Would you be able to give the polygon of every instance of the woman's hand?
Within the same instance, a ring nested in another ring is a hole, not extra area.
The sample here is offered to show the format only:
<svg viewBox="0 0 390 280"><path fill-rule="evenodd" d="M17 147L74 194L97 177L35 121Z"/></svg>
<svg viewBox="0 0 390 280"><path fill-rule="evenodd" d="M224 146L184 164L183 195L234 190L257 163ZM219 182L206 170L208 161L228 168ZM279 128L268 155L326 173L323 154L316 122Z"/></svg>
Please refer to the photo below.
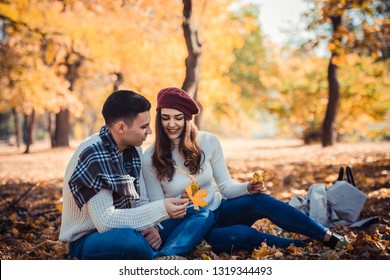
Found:
<svg viewBox="0 0 390 280"><path fill-rule="evenodd" d="M145 238L151 247L155 250L156 250L161 246L162 242L160 235L158 231L155 227L151 227L153 228L150 228L141 232L141 233Z"/></svg>
<svg viewBox="0 0 390 280"><path fill-rule="evenodd" d="M248 192L251 194L261 193L265 193L267 190L267 188L260 182L256 183L250 182L247 186Z"/></svg>
<svg viewBox="0 0 390 280"><path fill-rule="evenodd" d="M189 199L187 198L165 198L164 201L165 207L167 211L169 216L172 218L183 218L186 214L186 209L189 204Z"/></svg>

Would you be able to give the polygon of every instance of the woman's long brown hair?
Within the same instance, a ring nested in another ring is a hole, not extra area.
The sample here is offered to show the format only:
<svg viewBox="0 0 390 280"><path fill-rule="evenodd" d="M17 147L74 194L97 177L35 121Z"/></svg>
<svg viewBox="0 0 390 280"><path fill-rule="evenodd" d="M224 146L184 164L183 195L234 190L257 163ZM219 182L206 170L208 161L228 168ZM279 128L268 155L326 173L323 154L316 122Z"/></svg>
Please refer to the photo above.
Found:
<svg viewBox="0 0 390 280"><path fill-rule="evenodd" d="M161 116L161 110L157 110L155 126L156 128L156 138L154 146L154 152L152 156L152 163L157 172L157 176L160 181L164 179L171 181L174 174L175 164L172 155L173 146L162 125ZM192 175L198 174L201 168L202 157L204 154L197 141L198 128L189 120L187 116L184 116L185 120L185 123L183 131L180 137L179 150L184 159L184 164L188 169Z"/></svg>

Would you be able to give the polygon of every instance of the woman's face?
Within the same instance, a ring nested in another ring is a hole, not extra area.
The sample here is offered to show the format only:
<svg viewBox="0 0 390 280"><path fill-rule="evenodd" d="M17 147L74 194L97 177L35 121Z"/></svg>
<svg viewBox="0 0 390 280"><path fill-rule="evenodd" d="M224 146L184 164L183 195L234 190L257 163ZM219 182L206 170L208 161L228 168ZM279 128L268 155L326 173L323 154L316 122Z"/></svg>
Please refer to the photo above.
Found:
<svg viewBox="0 0 390 280"><path fill-rule="evenodd" d="M173 142L179 140L181 134L184 128L185 122L184 114L181 112L175 109L166 108L162 108L161 111L161 117L162 125L166 134L168 135L169 139Z"/></svg>

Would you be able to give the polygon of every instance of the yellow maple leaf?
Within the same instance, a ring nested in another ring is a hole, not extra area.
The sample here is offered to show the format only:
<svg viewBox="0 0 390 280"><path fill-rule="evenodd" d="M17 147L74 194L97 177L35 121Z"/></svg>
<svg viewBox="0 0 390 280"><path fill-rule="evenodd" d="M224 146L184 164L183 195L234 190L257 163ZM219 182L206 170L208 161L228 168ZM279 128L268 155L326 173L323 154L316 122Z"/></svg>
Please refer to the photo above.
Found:
<svg viewBox="0 0 390 280"><path fill-rule="evenodd" d="M195 177L176 166L174 166L177 170L180 173L186 176L191 179L191 183L187 185L185 189L188 195L194 206L194 210L199 210L199 206L203 207L207 206L207 202L203 199L207 196L208 192L204 189L200 189L198 184L195 179Z"/></svg>
<svg viewBox="0 0 390 280"><path fill-rule="evenodd" d="M257 183L262 182L262 180L260 174L256 172L256 173L253 174L252 181L253 183Z"/></svg>
<svg viewBox="0 0 390 280"><path fill-rule="evenodd" d="M265 182L269 181L273 178L274 174L272 170L261 170L263 171L255 172L252 177L252 182L255 183L261 183L264 185Z"/></svg>
<svg viewBox="0 0 390 280"><path fill-rule="evenodd" d="M192 181L185 189L188 195L194 206L195 211L196 210L199 210L199 206L203 207L207 206L207 202L203 199L207 196L208 192L207 191L203 189L199 189L197 182L193 181Z"/></svg>

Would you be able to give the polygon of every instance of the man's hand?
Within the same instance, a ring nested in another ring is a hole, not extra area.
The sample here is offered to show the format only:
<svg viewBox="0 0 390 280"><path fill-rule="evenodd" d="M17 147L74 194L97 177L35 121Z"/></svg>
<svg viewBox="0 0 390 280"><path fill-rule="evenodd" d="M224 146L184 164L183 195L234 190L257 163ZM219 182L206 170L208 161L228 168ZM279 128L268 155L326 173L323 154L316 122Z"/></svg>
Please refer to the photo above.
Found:
<svg viewBox="0 0 390 280"><path fill-rule="evenodd" d="M181 193L181 198L189 198L188 194L186 190L183 190L182 195Z"/></svg>
<svg viewBox="0 0 390 280"><path fill-rule="evenodd" d="M160 247L162 243L160 235L158 231L155 227L151 227L153 228L150 228L141 232L141 233L145 238L151 247L156 250Z"/></svg>
<svg viewBox="0 0 390 280"><path fill-rule="evenodd" d="M189 199L187 198L165 198L164 201L165 207L168 213L171 218L182 218L184 217L186 213L186 209L189 204Z"/></svg>
<svg viewBox="0 0 390 280"><path fill-rule="evenodd" d="M261 183L260 182L256 183L250 182L247 186L248 192L251 194L261 193L265 193L267 190L267 188Z"/></svg>
<svg viewBox="0 0 390 280"><path fill-rule="evenodd" d="M189 198L188 194L186 190L183 190L182 195L181 193L181 198L188 198L189 200L189 205L192 205L193 203Z"/></svg>

